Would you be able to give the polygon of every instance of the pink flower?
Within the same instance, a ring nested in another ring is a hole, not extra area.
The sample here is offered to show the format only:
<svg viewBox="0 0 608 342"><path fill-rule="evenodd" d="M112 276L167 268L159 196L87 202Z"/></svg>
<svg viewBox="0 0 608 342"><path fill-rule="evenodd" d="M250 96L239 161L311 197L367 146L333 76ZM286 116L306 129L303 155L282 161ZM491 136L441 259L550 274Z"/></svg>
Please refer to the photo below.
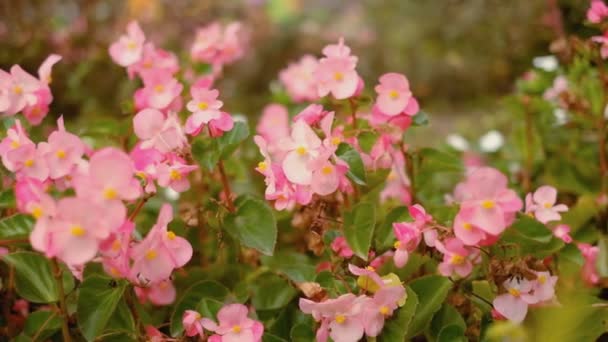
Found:
<svg viewBox="0 0 608 342"><path fill-rule="evenodd" d="M482 230L472 224L471 221L473 217L474 212L475 208L462 208L458 213L454 219L453 229L456 237L466 245L473 246L478 244L482 240L486 237L486 233Z"/></svg>
<svg viewBox="0 0 608 342"><path fill-rule="evenodd" d="M380 276L377 273L374 267L369 266L362 268L356 266L350 263L348 266L350 272L355 275L359 276L357 283L359 286L361 288L372 293L385 286L384 282Z"/></svg>
<svg viewBox="0 0 608 342"><path fill-rule="evenodd" d="M257 133L263 137L266 141L270 142L270 146L268 146L269 152L274 154L279 149L278 142L283 139L289 136L289 115L286 107L279 104L269 104L264 109L261 117L256 128Z"/></svg>
<svg viewBox="0 0 608 342"><path fill-rule="evenodd" d="M192 60L211 64L220 70L223 65L231 63L239 59L243 56L247 42L247 38L245 33L241 24L237 22L230 23L223 29L219 23L215 22L205 27L197 29L195 40L190 51Z"/></svg>
<svg viewBox="0 0 608 342"><path fill-rule="evenodd" d="M151 43L146 43L143 48L143 54L141 59L136 63L128 66L128 73L130 78L137 74L143 79L149 78L152 73L165 73L173 75L179 70L179 64L176 56L172 53L156 47Z"/></svg>
<svg viewBox="0 0 608 342"><path fill-rule="evenodd" d="M558 76L554 79L552 87L547 89L544 93L543 98L547 100L555 100L559 99L560 94L563 92L568 90L568 82L566 77L561 75L559 76Z"/></svg>
<svg viewBox="0 0 608 342"><path fill-rule="evenodd" d="M304 55L298 62L290 63L288 67L280 72L279 79L286 89L291 98L296 102L309 101L314 101L318 99L317 88L316 82L314 77L314 73L318 65L318 61L314 56L308 55Z"/></svg>
<svg viewBox="0 0 608 342"><path fill-rule="evenodd" d="M190 337L199 335L203 337L203 327L201 323L201 315L196 311L190 310L186 310L183 315L182 322L185 332L186 336Z"/></svg>
<svg viewBox="0 0 608 342"><path fill-rule="evenodd" d="M40 143L38 148L42 150L49 169L49 177L52 179L56 179L64 177L70 174L77 163L79 163L85 150L85 146L79 137L66 131L62 126L61 128L51 133L48 139L48 143Z"/></svg>
<svg viewBox="0 0 608 342"><path fill-rule="evenodd" d="M201 322L204 328L216 333L208 339L211 342L235 342L239 341L246 342L260 342L265 328L261 322L254 320L248 317L248 309L245 305L239 304L229 304L221 308L217 315L218 323L204 317Z"/></svg>
<svg viewBox="0 0 608 342"><path fill-rule="evenodd" d="M321 121L325 117L331 113L332 114L334 112L325 111L322 105L315 104L311 104L305 108L293 118L293 121L296 122L299 120L303 120L309 125L314 125Z"/></svg>
<svg viewBox="0 0 608 342"><path fill-rule="evenodd" d="M186 131L188 134L197 135L206 124L213 128L212 132L213 136L217 130L224 132L231 130L233 126L233 121L229 114L221 111L220 108L222 107L223 103L217 99L219 93L216 89L192 88L191 93L193 99L187 105L188 110L193 114L187 119L186 126Z"/></svg>
<svg viewBox="0 0 608 342"><path fill-rule="evenodd" d="M175 268L183 267L191 258L193 251L189 242L185 239L176 235L174 232L167 230L167 225L173 218L172 209L169 204L164 204L161 208L157 222L143 240L131 248L131 257L134 261L132 269L132 275L134 278L145 279L153 283L167 279Z"/></svg>
<svg viewBox="0 0 608 342"><path fill-rule="evenodd" d="M545 302L550 300L554 298L555 294L555 286L559 277L553 276L548 272L536 272L537 277L533 284L530 298L529 296L524 298L530 303L528 304L533 304Z"/></svg>
<svg viewBox="0 0 608 342"><path fill-rule="evenodd" d="M334 299L330 299L320 303L314 302L308 299L300 298L299 306L301 311L307 314L311 314L316 321L321 322L321 326L317 332L317 341L327 341L327 334L336 342L355 342L360 340L363 336L365 328L363 313L364 303L369 299L365 296L357 297L353 294L349 293Z"/></svg>
<svg viewBox="0 0 608 342"><path fill-rule="evenodd" d="M109 51L110 55L114 61L116 63L124 67L132 65L140 61L142 57L145 37L143 32L136 21L131 21L127 27L127 34L122 36L110 46Z"/></svg>
<svg viewBox="0 0 608 342"><path fill-rule="evenodd" d="M557 198L557 190L550 186L542 186L533 193L526 196L526 213L534 213L537 220L545 224L551 221L556 221L561 219L560 212L566 212L569 208L563 204L555 205Z"/></svg>
<svg viewBox="0 0 608 342"><path fill-rule="evenodd" d="M136 96L140 96L144 99L142 104L154 108L161 110L166 109L179 97L183 89L183 85L169 73L160 71L158 72L150 73L144 80L144 88L138 90Z"/></svg>
<svg viewBox="0 0 608 342"><path fill-rule="evenodd" d="M290 137L285 139L281 144L283 148L287 153L282 163L283 170L286 177L290 182L301 185L311 185L313 172L308 167L309 163L315 158L319 156L319 148L321 147L322 141L312 129L311 127L302 120L299 120L293 126Z"/></svg>
<svg viewBox="0 0 608 342"><path fill-rule="evenodd" d="M49 175L49 168L44 157L44 151L38 149L32 144L25 144L15 149L8 151L5 158L10 162L13 171L23 176L34 178L43 181L47 179Z"/></svg>
<svg viewBox="0 0 608 342"><path fill-rule="evenodd" d="M597 270L596 263L599 252L599 248L586 243L579 243L577 246L581 252L585 261L582 270L582 277L585 282L590 285L595 285L599 283L600 278L599 274Z"/></svg>
<svg viewBox="0 0 608 342"><path fill-rule="evenodd" d="M341 160L337 160L335 165L328 160L328 155L332 151L326 151L308 164L308 169L312 171L311 188L312 192L324 196L334 193L339 187L341 178L343 178L348 170L348 165Z"/></svg>
<svg viewBox="0 0 608 342"><path fill-rule="evenodd" d="M375 89L378 94L376 105L379 111L388 116L394 116L403 113L412 116L418 112L418 105L416 100L414 99L409 87L409 83L407 79L404 75L396 73L388 73L380 76L380 84L375 87Z"/></svg>
<svg viewBox="0 0 608 342"><path fill-rule="evenodd" d="M345 45L342 38L337 45L328 45L322 50L326 57L320 59L318 66L314 72L314 76L317 82L317 89L319 97L323 97L331 93L337 99L345 99L355 95L359 84L359 77L355 69L358 58L350 55L350 48Z"/></svg>
<svg viewBox="0 0 608 342"><path fill-rule="evenodd" d="M13 115L21 111L27 106L35 105L37 102L37 97L36 93L43 84L37 79L25 71L18 65L13 65L10 70L10 74L0 69L0 112L4 112L8 115Z"/></svg>
<svg viewBox="0 0 608 342"><path fill-rule="evenodd" d="M15 167L14 163L8 156L8 152L16 149L24 145L35 145L28 137L26 132L23 128L20 121L17 118L13 127L9 128L5 137L0 144L0 155L2 158L2 162L5 167L10 171L14 171Z"/></svg>
<svg viewBox="0 0 608 342"><path fill-rule="evenodd" d="M607 59L608 57L608 31L601 36L595 36L591 37L591 40L597 43L601 44L600 54L603 59Z"/></svg>
<svg viewBox="0 0 608 342"><path fill-rule="evenodd" d="M163 153L179 149L185 146L187 142L186 138L179 123L177 116L175 114L171 114L166 117L163 113L156 109L148 108L137 113L133 119L134 131L137 137L143 141L139 146L143 149L154 148Z"/></svg>
<svg viewBox="0 0 608 342"><path fill-rule="evenodd" d="M511 278L503 283L503 287L507 290L507 292L496 297L493 302L493 305L497 312L514 323L519 324L525 319L530 301L534 302L533 298L530 294L533 287L533 283L523 278Z"/></svg>
<svg viewBox="0 0 608 342"><path fill-rule="evenodd" d="M332 250L337 254L342 257L347 258L351 258L354 254L352 250L349 246L346 240L343 236L338 236L332 241L331 246Z"/></svg>
<svg viewBox="0 0 608 342"><path fill-rule="evenodd" d="M365 307L363 313L366 335L370 337L375 337L379 335L384 326L385 320L391 317L398 306L398 302L405 296L405 289L401 286L387 286L378 290L371 299L365 303Z"/></svg>
<svg viewBox="0 0 608 342"><path fill-rule="evenodd" d="M471 260L476 254L464 247L463 243L457 238L449 238L443 242L437 241L435 247L444 255L443 260L438 266L438 270L441 275L448 277L453 276L454 273L463 278L468 276L471 272L473 267Z"/></svg>
<svg viewBox="0 0 608 342"><path fill-rule="evenodd" d="M591 5L587 12L587 19L592 23L596 24L601 22L604 18L608 17L608 6L605 5L602 0L592 0Z"/></svg>
<svg viewBox="0 0 608 342"><path fill-rule="evenodd" d="M166 279L159 282L150 284L148 287L134 287L137 295L141 303L145 303L147 301L155 305L161 306L168 305L172 304L175 300L176 296L176 290L172 283L170 279Z"/></svg>
<svg viewBox="0 0 608 342"><path fill-rule="evenodd" d="M409 258L409 254L415 250L421 241L422 237L422 233L418 226L412 223L406 222L400 223L393 223L393 231L397 239L394 245L395 249L394 260L396 266L400 268L406 265Z"/></svg>
<svg viewBox="0 0 608 342"><path fill-rule="evenodd" d="M187 175L198 168L196 165L187 165L182 163L183 161L176 160L171 165L165 164L160 164L157 168L157 180L159 185L165 187L169 187L177 192L182 192L187 191L190 187L190 183L187 177Z"/></svg>
<svg viewBox="0 0 608 342"><path fill-rule="evenodd" d="M573 240L569 233L570 233L570 228L568 225L564 224L560 224L553 228L553 235L566 243L571 243Z"/></svg>

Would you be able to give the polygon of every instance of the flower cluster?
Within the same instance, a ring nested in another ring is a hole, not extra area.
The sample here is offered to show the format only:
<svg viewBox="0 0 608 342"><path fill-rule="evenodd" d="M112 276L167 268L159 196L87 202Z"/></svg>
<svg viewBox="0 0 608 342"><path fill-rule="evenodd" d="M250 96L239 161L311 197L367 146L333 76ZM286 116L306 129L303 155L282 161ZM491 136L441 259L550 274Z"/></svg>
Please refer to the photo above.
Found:
<svg viewBox="0 0 608 342"><path fill-rule="evenodd" d="M208 341L215 342L228 342L233 341L256 342L260 342L264 331L262 323L248 317L249 311L245 305L239 304L228 304L221 308L217 314L217 323L209 318L203 318L199 312L192 310L186 310L183 315L183 323L186 335L191 337L198 336L201 338L205 337L204 330L215 333L208 337Z"/></svg>

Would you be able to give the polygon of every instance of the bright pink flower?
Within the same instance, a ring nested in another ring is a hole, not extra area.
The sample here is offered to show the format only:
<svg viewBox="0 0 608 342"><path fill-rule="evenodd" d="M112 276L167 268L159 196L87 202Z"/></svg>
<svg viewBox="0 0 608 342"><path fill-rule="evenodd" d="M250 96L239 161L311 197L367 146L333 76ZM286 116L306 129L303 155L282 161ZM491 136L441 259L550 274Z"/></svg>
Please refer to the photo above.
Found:
<svg viewBox="0 0 608 342"><path fill-rule="evenodd" d="M142 304L148 301L153 304L159 306L170 305L175 301L176 295L176 290L173 284L170 279L168 279L155 283L149 284L148 287L134 287L137 296Z"/></svg>
<svg viewBox="0 0 608 342"><path fill-rule="evenodd" d="M265 328L261 322L254 320L248 317L248 309L245 305L239 304L228 304L221 308L217 315L218 323L204 317L201 322L204 328L217 334L212 336L209 339L210 342L260 342Z"/></svg>
<svg viewBox="0 0 608 342"><path fill-rule="evenodd" d="M391 317L398 306L398 302L405 296L405 288L401 286L386 286L378 290L371 299L366 302L363 313L366 335L370 337L375 337L379 335L384 326L385 320Z"/></svg>
<svg viewBox="0 0 608 342"><path fill-rule="evenodd" d="M165 187L169 187L177 192L182 192L187 191L190 187L190 183L187 177L187 175L199 167L195 165L188 165L181 163L184 161L174 161L171 165L165 164L160 164L157 168L157 181L160 186Z"/></svg>
<svg viewBox="0 0 608 342"><path fill-rule="evenodd" d="M21 177L15 181L14 190L16 201L17 207L20 212L28 212L35 216L39 217L43 214L38 215L34 215L32 211L30 210L32 203L37 204L41 201L41 196L45 193L46 185L41 181L37 179L25 177Z"/></svg>
<svg viewBox="0 0 608 342"><path fill-rule="evenodd" d="M40 143L39 147L44 155L47 164L49 168L49 175L51 179L56 179L64 177L70 174L75 166L81 159L85 151L85 146L79 137L60 128L57 130L51 133L48 139L48 143Z"/></svg>
<svg viewBox="0 0 608 342"><path fill-rule="evenodd" d="M322 50L326 57L320 59L318 66L314 72L314 76L317 82L317 89L319 97L323 97L331 93L337 99L345 99L355 95L359 84L359 77L355 69L358 58L350 55L350 48L345 45L342 38L337 45L328 45Z"/></svg>
<svg viewBox="0 0 608 342"><path fill-rule="evenodd" d="M577 246L581 252L585 261L582 270L582 277L585 282L590 285L595 285L599 283L600 279L596 264L599 252L599 248L586 243L579 243Z"/></svg>
<svg viewBox="0 0 608 342"><path fill-rule="evenodd" d="M527 313L529 302L525 299L530 299L530 293L533 287L533 283L523 278L516 278L514 277L504 282L503 285L507 292L496 297L493 302L493 305L497 312L514 323L519 324L524 320Z"/></svg>
<svg viewBox="0 0 608 342"><path fill-rule="evenodd" d="M393 231L397 239L394 245L395 249L394 260L396 266L400 268L406 265L409 258L409 253L413 252L418 246L422 238L422 233L419 227L413 223L407 222L402 222L400 223L393 223Z"/></svg>
<svg viewBox="0 0 608 342"><path fill-rule="evenodd" d="M568 225L564 224L560 224L553 228L553 235L566 243L571 243L573 240L569 233L570 233L570 228Z"/></svg>
<svg viewBox="0 0 608 342"><path fill-rule="evenodd" d="M569 209L566 205L562 204L555 205L557 198L557 190L550 186L541 186L533 194L529 193L526 197L526 213L533 213L537 220L545 224L551 221L557 221L561 219L560 212L565 212Z"/></svg>
<svg viewBox="0 0 608 342"><path fill-rule="evenodd" d="M346 241L346 239L342 236L338 236L332 241L331 246L332 250L337 254L342 257L347 258L351 258L354 254L352 250Z"/></svg>
<svg viewBox="0 0 608 342"><path fill-rule="evenodd" d="M144 80L144 88L137 90L145 100L145 104L150 107L162 110L168 108L172 103L175 100L179 97L183 89L183 85L169 73L160 71L158 72L150 73Z"/></svg>
<svg viewBox="0 0 608 342"><path fill-rule="evenodd" d="M179 70L179 64L176 56L172 53L159 48L156 48L153 43L146 43L143 48L143 54L141 59L136 63L128 66L128 74L131 79L136 73L143 79L147 78L153 73L165 73L173 75Z"/></svg>
<svg viewBox="0 0 608 342"><path fill-rule="evenodd" d="M221 121L223 117L223 112L219 110L223 105L222 101L217 100L219 93L216 89L192 88L191 90L192 100L187 103L187 108L192 114L188 119L186 125L186 130L189 134L198 133L203 126L211 123Z"/></svg>
<svg viewBox="0 0 608 342"><path fill-rule="evenodd" d="M179 149L185 146L187 141L178 120L177 115L169 114L166 118L163 113L156 109L148 108L137 113L133 119L134 130L137 137L143 141L139 146L143 149L154 148L164 153Z"/></svg>
<svg viewBox="0 0 608 342"><path fill-rule="evenodd" d="M381 83L374 88L378 94L376 106L384 115L391 116L395 116L402 113L412 116L418 112L418 105L411 92L407 78L404 75L396 73L388 73L381 76L379 80Z"/></svg>
<svg viewBox="0 0 608 342"><path fill-rule="evenodd" d="M334 112L325 111L322 105L316 104L311 104L305 108L293 118L293 122L296 122L300 120L304 120L308 125L314 125L321 121L325 117L329 114Z"/></svg>
<svg viewBox="0 0 608 342"><path fill-rule="evenodd" d="M321 326L317 333L317 341L326 341L328 331L330 337L336 342L355 342L360 340L363 336L365 327L363 313L364 304L369 298L365 296L357 297L353 294L349 293L334 299L330 299L320 303L314 302L308 299L300 298L299 306L301 311L307 314L311 314L316 321L321 322Z"/></svg>
<svg viewBox="0 0 608 342"><path fill-rule="evenodd" d="M116 63L124 67L132 65L140 61L142 57L145 37L143 32L136 21L131 21L127 27L127 34L122 36L110 46L109 51L110 55L114 61Z"/></svg>
<svg viewBox="0 0 608 342"><path fill-rule="evenodd" d="M453 229L456 237L460 240L466 245L473 246L478 244L482 240L486 237L486 233L482 230L470 223L474 213L474 208L462 208L458 213L454 219Z"/></svg>
<svg viewBox="0 0 608 342"><path fill-rule="evenodd" d="M190 337L199 335L203 336L204 332L203 331L203 327L201 323L201 315L196 311L190 310L186 310L183 315L182 322L185 332L186 336Z"/></svg>
<svg viewBox="0 0 608 342"><path fill-rule="evenodd" d="M608 6L606 6L602 0L592 0L591 5L587 12L587 19L592 23L596 24L601 22L604 18L608 17Z"/></svg>
<svg viewBox="0 0 608 342"><path fill-rule="evenodd" d="M234 121L229 113L222 111L207 111L203 112L197 112L188 117L184 128L187 133L194 136L198 135L207 124L209 128L211 137L218 137L232 129L234 125Z"/></svg>
<svg viewBox="0 0 608 342"><path fill-rule="evenodd" d="M298 62L290 63L288 67L280 72L279 79L286 89L291 98L296 102L309 101L314 101L318 99L317 87L314 75L314 73L318 65L318 61L314 56L308 55L304 55Z"/></svg>
<svg viewBox="0 0 608 342"><path fill-rule="evenodd" d="M321 140L308 124L301 119L293 125L290 137L285 139L281 144L283 148L287 153L282 163L282 167L286 177L290 182L301 185L310 185L312 181L312 176L313 172L308 167L310 162L315 158L319 156L319 149L322 144Z"/></svg>
<svg viewBox="0 0 608 342"><path fill-rule="evenodd" d="M340 179L348 172L348 165L341 160L337 160L336 164L332 164L327 158L328 153L324 153L314 160L313 160L308 164L308 168L312 171L311 189L314 193L325 196L335 192L338 188L340 184Z"/></svg>
<svg viewBox="0 0 608 342"><path fill-rule="evenodd" d="M167 225L173 218L172 209L169 204L164 204L161 208L157 222L143 240L131 248L131 257L134 261L132 269L132 277L147 280L153 283L167 279L171 274L174 269L184 266L191 258L193 252L192 247L186 239L178 236L173 232L167 230Z"/></svg>
<svg viewBox="0 0 608 342"><path fill-rule="evenodd" d="M447 277L453 276L455 273L462 278L466 277L471 273L473 266L471 260L475 255L472 251L467 249L459 239L455 238L450 238L442 242L436 240L435 248L444 254L443 261L438 266L439 273Z"/></svg>

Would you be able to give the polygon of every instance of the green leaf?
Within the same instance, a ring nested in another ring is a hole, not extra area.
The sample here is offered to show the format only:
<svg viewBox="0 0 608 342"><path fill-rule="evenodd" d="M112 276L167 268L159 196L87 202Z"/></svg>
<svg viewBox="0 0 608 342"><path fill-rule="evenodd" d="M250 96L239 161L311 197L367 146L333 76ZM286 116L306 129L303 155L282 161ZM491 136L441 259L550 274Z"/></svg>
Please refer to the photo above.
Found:
<svg viewBox="0 0 608 342"><path fill-rule="evenodd" d="M298 323L291 328L290 334L290 338L292 342L310 342L315 340L315 333L312 326L310 324Z"/></svg>
<svg viewBox="0 0 608 342"><path fill-rule="evenodd" d="M0 222L0 238L4 239L27 238L33 229L34 221L32 217L28 215L21 214L17 214L1 219Z"/></svg>
<svg viewBox="0 0 608 342"><path fill-rule="evenodd" d="M367 261L368 253L370 248L375 226L375 208L373 204L366 202L362 202L353 207L352 211L345 213L344 218L344 235L349 245L355 254L361 258Z"/></svg>
<svg viewBox="0 0 608 342"><path fill-rule="evenodd" d="M59 298L57 286L54 278L51 266L50 261L42 255L31 252L15 252L4 256L4 260L9 264L15 267L16 277L16 290L19 295L30 302L39 303L45 303L56 302ZM63 283L65 294L69 293L74 287L74 280L70 272L63 266Z"/></svg>
<svg viewBox="0 0 608 342"><path fill-rule="evenodd" d="M15 197L13 189L6 189L8 190L1 191L0 194L0 208L7 208L14 207L15 205Z"/></svg>
<svg viewBox="0 0 608 342"><path fill-rule="evenodd" d="M410 288L406 286L407 298L405 305L397 310L390 319L386 322L381 334L378 338L378 342L400 342L405 341L407 334L410 329L410 325L419 304L418 298L415 292Z"/></svg>
<svg viewBox="0 0 608 342"><path fill-rule="evenodd" d="M374 132L372 132L366 131L359 134L357 137L358 142L360 147L362 151L366 153L370 153L378 138L378 134Z"/></svg>
<svg viewBox="0 0 608 342"><path fill-rule="evenodd" d="M507 230L507 232L515 233L525 239L534 241L540 243L548 243L551 239L553 235L551 230L546 227L545 225L534 219L526 215L521 215Z"/></svg>
<svg viewBox="0 0 608 342"><path fill-rule="evenodd" d="M539 222L525 215L521 215L502 235L500 240L500 244L511 246L511 248L504 250L498 245L494 246L493 251L500 255L509 252L511 253L505 257L520 256L530 254L537 257L542 258L556 252L564 246L563 241L554 237L551 230Z"/></svg>
<svg viewBox="0 0 608 342"><path fill-rule="evenodd" d="M210 171L214 169L218 162L220 157L219 151L217 145L216 139L203 137L194 140L192 144L192 154L193 158L199 165L203 169Z"/></svg>
<svg viewBox="0 0 608 342"><path fill-rule="evenodd" d="M429 123L429 119L427 114L423 111L419 111L412 119L412 125L415 126L427 126Z"/></svg>
<svg viewBox="0 0 608 342"><path fill-rule="evenodd" d="M459 341L464 342L468 341L464 334L465 331L465 327L458 325L449 325L442 328L438 335L437 342L457 342Z"/></svg>
<svg viewBox="0 0 608 342"><path fill-rule="evenodd" d="M183 332L182 318L183 314L186 310L191 310L195 309L201 300L205 298L209 298L219 301L223 301L229 293L228 289L222 285L214 281L204 280L193 285L185 291L183 295L178 301L171 316L170 331L172 336L175 337Z"/></svg>
<svg viewBox="0 0 608 342"><path fill-rule="evenodd" d="M492 307L487 302L490 302L491 303L495 296L490 284L487 280L475 280L471 282L472 289L472 293L486 300L486 302L484 301L476 297L471 297L471 300L481 309L487 312L491 311Z"/></svg>
<svg viewBox="0 0 608 342"><path fill-rule="evenodd" d="M196 307L196 311L197 311L204 317L213 319L217 314L224 304L217 300L210 298L203 298Z"/></svg>
<svg viewBox="0 0 608 342"><path fill-rule="evenodd" d="M267 273L257 278L251 287L252 295L252 305L258 310L268 310L279 309L285 306L296 296L297 292L288 281L272 273Z"/></svg>
<svg viewBox="0 0 608 342"><path fill-rule="evenodd" d="M444 329L451 326L456 326L461 328L463 332L466 328L466 324L464 320L458 311L452 306L446 303L444 303L440 310L436 313L433 317L429 331L431 336L435 338L439 338Z"/></svg>
<svg viewBox="0 0 608 342"><path fill-rule="evenodd" d="M359 153L351 146L345 143L340 143L336 151L336 155L343 160L349 165L349 169L347 173L347 177L357 184L362 185L366 185L367 179L364 165Z"/></svg>
<svg viewBox="0 0 608 342"><path fill-rule="evenodd" d="M27 338L28 341L45 341L58 332L61 328L61 320L56 311L51 310L47 311L39 310L28 315L23 331L23 335Z"/></svg>
<svg viewBox="0 0 608 342"><path fill-rule="evenodd" d="M464 170L461 158L456 154L446 152L431 148L423 148L418 153L420 157L420 169L418 173L431 172L461 172Z"/></svg>
<svg viewBox="0 0 608 342"><path fill-rule="evenodd" d="M248 247L256 249L262 253L268 255L273 255L277 237L277 224L272 210L266 202L248 195L242 195L235 201L236 211L227 215L224 220L224 229L231 235Z"/></svg>
<svg viewBox="0 0 608 342"><path fill-rule="evenodd" d="M386 216L384 220L378 227L375 233L375 245L378 250L383 250L388 249L393 247L393 244L396 238L393 233L393 223L398 222L402 222L410 218L409 212L407 207L401 206L392 209Z"/></svg>
<svg viewBox="0 0 608 342"><path fill-rule="evenodd" d="M449 279L438 275L430 275L415 279L415 280L410 283L410 287L417 295L419 303L409 329L406 337L411 338L421 333L429 324L433 316L440 308L447 296L448 292L451 288L452 284Z"/></svg>
<svg viewBox="0 0 608 342"><path fill-rule="evenodd" d="M114 341L119 337L115 335L127 335L123 338L128 339L130 335L132 341L136 332L135 327L135 322L130 310L124 298L122 298L118 303L114 312L108 321L102 335L106 335L111 332L115 332L117 334L112 336L111 340Z"/></svg>
<svg viewBox="0 0 608 342"><path fill-rule="evenodd" d="M264 333L262 340L264 342L286 342L288 341L278 336L274 335L270 333Z"/></svg>
<svg viewBox="0 0 608 342"><path fill-rule="evenodd" d="M97 275L94 275L84 280L79 289L77 304L77 311L78 325L82 334L88 341L92 341L102 334L111 317L115 314L119 301L120 301L127 286L127 282L123 281L116 281L109 277Z"/></svg>
<svg viewBox="0 0 608 342"><path fill-rule="evenodd" d="M598 245L599 251L596 262L596 267L599 274L601 278L608 277L608 237L602 235L598 241Z"/></svg>
<svg viewBox="0 0 608 342"><path fill-rule="evenodd" d="M302 282L313 281L316 275L316 267L312 263L309 257L303 254L294 252L280 252L272 256L262 256L261 259L262 265L266 266L272 270L286 275L287 277L296 282Z"/></svg>
<svg viewBox="0 0 608 342"><path fill-rule="evenodd" d="M220 151L220 157L225 160L228 157L236 150L240 143L244 141L249 135L249 128L247 124L243 122L238 121L234 123L234 127L228 132L224 133L221 137L217 138L219 151Z"/></svg>

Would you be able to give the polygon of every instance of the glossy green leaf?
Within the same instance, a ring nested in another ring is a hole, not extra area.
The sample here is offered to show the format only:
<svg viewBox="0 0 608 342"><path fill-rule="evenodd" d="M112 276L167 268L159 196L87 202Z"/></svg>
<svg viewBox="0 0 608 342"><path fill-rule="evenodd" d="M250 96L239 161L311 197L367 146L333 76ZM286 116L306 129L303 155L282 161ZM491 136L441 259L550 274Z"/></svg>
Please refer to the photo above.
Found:
<svg viewBox="0 0 608 342"><path fill-rule="evenodd" d="M84 280L79 289L77 304L77 317L78 325L83 336L89 341L94 340L103 333L110 319L116 312L117 307L127 286L127 282L123 281L116 281L109 277L97 275L94 275Z"/></svg>
<svg viewBox="0 0 608 342"><path fill-rule="evenodd" d="M359 153L351 146L345 143L341 143L336 151L336 155L343 160L349 165L349 169L347 173L347 177L357 184L362 185L366 185L367 179L364 165Z"/></svg>
<svg viewBox="0 0 608 342"><path fill-rule="evenodd" d="M272 270L286 275L287 277L296 282L305 282L314 280L316 273L316 267L306 255L294 252L279 252L272 256L262 256L261 259L262 265L266 266Z"/></svg>
<svg viewBox="0 0 608 342"><path fill-rule="evenodd" d="M392 209L386 216L384 220L378 227L375 232L375 245L378 250L383 250L387 249L392 248L396 238L393 232L393 223L398 222L402 222L410 218L409 212L407 207L401 206Z"/></svg>
<svg viewBox="0 0 608 342"><path fill-rule="evenodd" d="M39 303L45 303L56 302L59 298L57 286L53 274L50 261L41 254L30 252L15 252L3 257L4 261L15 267L16 281L16 290L19 295L30 302ZM74 287L74 280L70 272L63 266L63 286L66 294L70 292Z"/></svg>
<svg viewBox="0 0 608 342"><path fill-rule="evenodd" d="M8 190L0 191L0 208L7 208L14 207L15 205L15 197L13 189L6 189Z"/></svg>
<svg viewBox="0 0 608 342"><path fill-rule="evenodd" d="M220 157L225 160L228 157L236 150L240 143L244 141L249 135L249 128L247 124L243 122L238 121L234 123L234 127L229 131L223 134L221 137L217 138L219 151L220 151Z"/></svg>
<svg viewBox="0 0 608 342"><path fill-rule="evenodd" d="M456 326L461 328L463 332L466 328L466 324L464 320L458 311L452 306L446 303L444 303L440 310L433 316L430 327L429 331L431 336L435 338L439 338L444 329L451 326Z"/></svg>
<svg viewBox="0 0 608 342"><path fill-rule="evenodd" d="M215 299L209 298L203 298L198 304L195 309L204 317L211 318L209 319L214 319L219 311L225 304Z"/></svg>
<svg viewBox="0 0 608 342"><path fill-rule="evenodd" d="M262 253L268 255L273 255L277 237L277 224L272 210L266 201L261 200L248 195L242 195L235 201L236 211L227 215L224 220L224 229L231 235L237 239L245 246L256 249Z"/></svg>
<svg viewBox="0 0 608 342"><path fill-rule="evenodd" d="M429 275L414 280L409 284L411 288L417 295L419 303L407 334L407 337L411 338L423 332L429 324L434 315L441 307L447 296L448 292L451 288L452 284L450 280L442 276L436 275Z"/></svg>
<svg viewBox="0 0 608 342"><path fill-rule="evenodd" d="M297 292L288 281L272 273L267 273L257 278L251 287L252 297L252 305L258 310L268 310L279 309L285 306L296 296Z"/></svg>
<svg viewBox="0 0 608 342"><path fill-rule="evenodd" d="M344 235L349 245L355 254L361 258L367 260L369 250L371 245L371 241L373 236L376 219L375 208L373 204L366 202L362 202L353 207L353 209L349 212L345 213L344 218Z"/></svg>
<svg viewBox="0 0 608 342"><path fill-rule="evenodd" d="M378 139L378 134L374 132L372 132L367 131L359 134L357 137L358 142L360 147L362 151L366 153L370 153L373 147Z"/></svg>
<svg viewBox="0 0 608 342"><path fill-rule="evenodd" d="M229 293L228 289L222 285L214 281L204 280L193 285L185 291L182 297L177 301L171 316L170 330L172 336L176 337L183 331L182 318L184 311L195 309L201 300L205 298L213 299L222 302Z"/></svg>
<svg viewBox="0 0 608 342"><path fill-rule="evenodd" d="M465 330L465 327L458 325L449 325L442 328L438 335L437 342L464 342L468 341L464 334Z"/></svg>
<svg viewBox="0 0 608 342"><path fill-rule="evenodd" d="M291 329L290 334L290 338L292 342L310 342L315 340L315 331L310 324L299 323L294 325Z"/></svg>
<svg viewBox="0 0 608 342"><path fill-rule="evenodd" d="M34 225L34 221L32 217L28 215L21 214L18 214L7 217L0 220L0 238L4 239L27 238L31 232Z"/></svg>
<svg viewBox="0 0 608 342"><path fill-rule="evenodd" d="M206 137L202 137L194 140L192 144L192 154L193 158L199 165L203 169L210 171L214 169L218 162L220 157L220 154L218 149L216 140L211 138Z"/></svg>
<svg viewBox="0 0 608 342"><path fill-rule="evenodd" d="M418 298L415 292L410 288L406 286L407 296L406 304L397 310L389 320L387 320L381 334L377 339L380 342L399 342L404 341L410 328L411 323L419 304Z"/></svg>
<svg viewBox="0 0 608 342"><path fill-rule="evenodd" d="M52 310L39 310L28 315L23 331L24 337L27 337L27 340L32 342L39 341L45 341L58 332L61 328L61 319L57 312Z"/></svg>

